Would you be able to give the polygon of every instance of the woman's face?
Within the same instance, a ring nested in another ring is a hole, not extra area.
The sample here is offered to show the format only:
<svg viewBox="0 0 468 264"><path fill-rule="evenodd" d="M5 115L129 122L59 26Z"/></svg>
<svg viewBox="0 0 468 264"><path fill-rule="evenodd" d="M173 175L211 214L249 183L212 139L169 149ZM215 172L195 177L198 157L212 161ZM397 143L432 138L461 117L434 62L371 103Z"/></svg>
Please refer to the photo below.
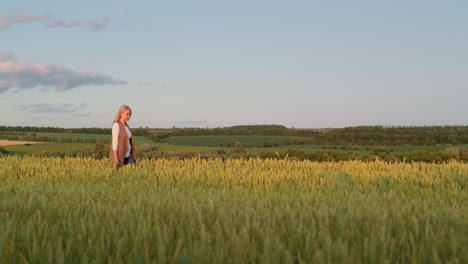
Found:
<svg viewBox="0 0 468 264"><path fill-rule="evenodd" d="M130 110L127 110L123 112L120 115L120 121L125 122L129 120L131 116L131 114Z"/></svg>

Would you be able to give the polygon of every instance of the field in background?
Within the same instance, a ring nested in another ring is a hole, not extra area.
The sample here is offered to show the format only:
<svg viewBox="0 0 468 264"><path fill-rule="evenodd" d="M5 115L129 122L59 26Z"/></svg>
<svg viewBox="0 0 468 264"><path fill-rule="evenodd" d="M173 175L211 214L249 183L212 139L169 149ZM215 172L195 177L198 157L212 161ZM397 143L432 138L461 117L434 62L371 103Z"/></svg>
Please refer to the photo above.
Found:
<svg viewBox="0 0 468 264"><path fill-rule="evenodd" d="M46 152L53 153L57 152L78 151L86 149L92 148L96 145L93 143L60 143L52 142L48 143L38 142L34 142L34 145L18 144L12 145L12 144L4 146L4 149L12 154L23 155ZM89 134L83 134L61 133L37 133L37 136L57 137L59 140L63 138L83 139L111 140L111 135ZM135 136L135 142L138 146L143 144L156 145L149 138L141 136ZM109 143L104 143L106 148L110 147ZM7 138L5 135L2 137Z"/></svg>
<svg viewBox="0 0 468 264"><path fill-rule="evenodd" d="M324 151L345 152L351 152L358 153L362 156L371 154L373 150L376 146L344 146L322 145L287 145L272 147L261 148L256 146L264 142L279 143L286 141L301 140L307 140L307 137L290 137L268 136L215 136L181 137L173 137L166 139L170 143L154 143L148 137L140 136L135 136L135 141L138 146L145 144L157 146L163 151L182 152L197 152L204 153L222 150L229 152L232 148L226 146L229 141L237 141L242 144L252 146L246 148L248 153L273 152L284 152L290 149L299 149L308 152ZM3 147L11 153L23 155L31 153L72 151L86 149L94 146L94 144L84 143L48 143L33 146L17 145ZM91 134L59 133L37 133L37 136L42 136L57 137L59 141L63 138L73 138L75 141L78 137L83 140L90 139L105 140L110 141L111 135ZM418 150L438 151L445 150L449 146L381 146L391 150L394 153L408 152ZM7 135L2 135L2 138L6 139ZM105 148L110 144L105 143ZM223 143L223 147L219 146Z"/></svg>
<svg viewBox="0 0 468 264"><path fill-rule="evenodd" d="M412 163L389 164L381 162L339 162L335 163L297 162L282 160L172 160L145 160L135 167L129 166L115 171L107 161L88 158L49 158L6 156L0 159L0 231L0 263L47 263L52 260L63 263L97 262L216 263L466 263L468 256L466 214L468 210L467 200L468 164L453 162L442 164Z"/></svg>
<svg viewBox="0 0 468 264"><path fill-rule="evenodd" d="M3 148L12 154L21 155L26 155L30 154L47 152L51 153L60 152L73 151L77 151L85 149L94 147L94 144L76 143L42 143L44 144L24 145L17 145L7 146Z"/></svg>
<svg viewBox="0 0 468 264"><path fill-rule="evenodd" d="M303 140L311 140L307 137L300 137L278 136L187 136L185 137L172 137L164 139L163 138L163 142L167 142L174 145L183 146L189 146L193 145L206 146L210 145L219 147L221 143L224 147L231 141L235 141L241 143L239 144L256 146L262 143L267 142L271 142L280 143L284 141Z"/></svg>
<svg viewBox="0 0 468 264"><path fill-rule="evenodd" d="M43 144L44 142L25 141L20 141L4 140L0 140L0 146L4 147L5 146L19 145L36 144Z"/></svg>

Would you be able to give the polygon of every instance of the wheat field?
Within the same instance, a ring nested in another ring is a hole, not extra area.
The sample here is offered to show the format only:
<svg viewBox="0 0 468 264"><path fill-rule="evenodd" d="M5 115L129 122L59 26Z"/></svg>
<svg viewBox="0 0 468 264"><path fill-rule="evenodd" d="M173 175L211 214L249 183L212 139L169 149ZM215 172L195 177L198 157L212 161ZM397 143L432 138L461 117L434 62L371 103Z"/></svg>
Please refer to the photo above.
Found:
<svg viewBox="0 0 468 264"><path fill-rule="evenodd" d="M399 164L351 162L325 163L278 160L143 160L137 165L115 170L108 161L83 158L53 158L5 156L0 158L0 263L449 263L468 263L467 216L467 204L468 164L453 162L438 164L415 163Z"/></svg>

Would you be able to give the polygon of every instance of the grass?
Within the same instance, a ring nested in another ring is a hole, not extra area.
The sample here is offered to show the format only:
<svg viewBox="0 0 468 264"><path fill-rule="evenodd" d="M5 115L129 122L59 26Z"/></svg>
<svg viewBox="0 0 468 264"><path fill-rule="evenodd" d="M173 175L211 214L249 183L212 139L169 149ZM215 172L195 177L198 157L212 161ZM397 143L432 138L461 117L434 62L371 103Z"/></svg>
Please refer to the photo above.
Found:
<svg viewBox="0 0 468 264"><path fill-rule="evenodd" d="M254 147L264 142L277 142L299 140L307 140L307 137L260 136L209 136L187 137L172 137L166 140L175 144L161 143L154 143L148 137L140 136L135 136L135 142L137 146L142 144L155 145L164 151L182 152L187 151L204 153L221 149L228 153L232 148L218 146L221 144L226 145L230 140L238 141L242 144L255 146L245 148L249 153L272 152L284 152L290 149L300 149L308 152L323 151L352 152L356 152L363 156L371 154L373 149L378 146L351 146L359 149L355 150L343 150L339 148L343 146L337 146L337 149L329 149L333 146L313 145L287 145L275 147L263 148ZM95 146L93 144L81 143L50 143L46 144L41 144L34 146L13 146L5 147L6 150L14 154L25 155L30 153L53 152L62 152L72 150L79 150ZM37 133L37 137L43 135L60 138L77 138L86 139L90 138L103 139L110 139L111 135L94 134L62 133ZM421 150L438 151L445 150L448 146L382 146L388 149L392 149L394 153L408 152L416 150ZM4 134L0 134L0 139L5 139L8 137ZM208 143L214 146L208 148ZM192 146L193 144L198 146Z"/></svg>
<svg viewBox="0 0 468 264"><path fill-rule="evenodd" d="M349 162L333 163L293 162L282 160L228 160L142 161L137 167L125 167L117 171L106 160L3 157L0 161L0 256L1 263L79 263L84 262L137 263L468 263L466 212L468 208L467 203L468 164L457 163L437 164L397 164Z"/></svg>
<svg viewBox="0 0 468 264"><path fill-rule="evenodd" d="M9 152L13 154L22 155L26 155L36 153L48 152L51 153L58 152L77 151L82 150L88 148L93 148L95 144L85 143L42 143L44 144L19 145L5 146L4 149ZM142 144L146 144L155 145L149 138L141 136L135 136L135 144L138 146ZM104 139L106 137L100 137ZM107 146L109 144L104 144ZM93 137L97 139L97 137Z"/></svg>
<svg viewBox="0 0 468 264"><path fill-rule="evenodd" d="M246 148L249 153L268 152L284 152L290 149L300 149L308 152L325 151L350 152L358 153L362 156L371 154L374 148L378 147L382 147L393 150L393 153L411 152L417 150L426 150L435 152L445 150L448 146L416 146L412 145L400 146L349 146L357 148L356 150L339 149L344 146L337 146L337 149L332 149L330 145L284 145L275 147L261 148L255 147L264 142L274 143L272 142L280 143L284 141L303 140L311 139L306 137L261 136L194 136L192 137L172 137L165 140L178 147L170 147L162 143L156 145L160 146L163 149L171 149L171 151L183 151L206 152L213 151L217 149L222 149L226 152L229 152L232 148L225 147L227 143L232 140L237 141L244 145L250 145L254 146ZM214 147L204 148L210 144ZM222 143L224 147L219 147Z"/></svg>
<svg viewBox="0 0 468 264"><path fill-rule="evenodd" d="M264 142L274 142L279 143L283 141L304 140L311 139L306 137L300 137L278 136L188 136L184 137L171 137L163 140L166 142L171 143L175 145L182 146L190 146L194 144L200 146L207 146L210 144L214 146L220 146L220 144L226 145L231 140L239 142L245 145L251 145L255 146Z"/></svg>
<svg viewBox="0 0 468 264"><path fill-rule="evenodd" d="M26 155L26 154L46 152L60 152L78 150L94 147L94 144L76 143L46 143L42 144L36 144L28 146L23 145L7 146L3 148L13 154ZM370 154L376 146L355 146L361 149L359 150L341 150L338 145L338 149L324 149L322 145L287 145L289 146L284 146L265 148L258 148L254 147L245 149L250 153L271 152L284 152L290 149L300 149L308 152L323 151L352 152L358 152L362 156ZM135 137L137 147L138 145L145 144L158 146L162 151L185 152L198 152L202 153L211 152L222 149L227 153L234 148L222 147L190 146L178 146L165 143L154 143L146 137ZM384 146L386 148L395 150L392 153L408 152L416 150L421 150L438 151L445 150L447 146ZM370 150L366 150L367 147Z"/></svg>
<svg viewBox="0 0 468 264"><path fill-rule="evenodd" d="M112 135L108 134L91 134L69 133L36 133L37 137L41 136L54 137L59 139L59 141L63 138L70 138L77 139L79 138L84 140L89 139L97 139L97 140L101 139L106 140L104 139L110 140ZM142 136L135 136L135 140L137 144L151 144L153 143L148 137ZM8 137L9 136L0 134L0 139L7 139ZM21 136L18 137L21 141L24 138ZM27 133L30 134L32 133Z"/></svg>
<svg viewBox="0 0 468 264"><path fill-rule="evenodd" d="M159 143L157 144L152 144L157 146L163 151L182 152L197 152L204 153L217 150L218 149L226 149L227 152L229 148L217 148L202 146L180 146L172 145L164 143Z"/></svg>
<svg viewBox="0 0 468 264"><path fill-rule="evenodd" d="M4 149L12 154L21 155L26 155L35 153L50 152L50 153L57 152L63 152L70 151L81 150L94 147L94 144L88 144L60 143L45 143L41 144L21 145L6 146Z"/></svg>
<svg viewBox="0 0 468 264"><path fill-rule="evenodd" d="M353 152L358 153L362 156L367 155L372 153L374 148L382 146L353 146L358 148L358 150L353 150L339 149L343 146L337 146L337 149L333 149L326 145L284 145L286 146L271 147L265 148L251 147L247 147L246 149L248 153L273 152L284 152L290 149L298 149L303 150L307 152L326 151L341 152ZM157 143L153 145L159 146L163 151L172 151L179 152L184 151L199 152L203 153L210 152L222 149L227 153L234 148L225 147L221 147L191 146L180 146L172 145L165 143ZM445 150L448 146L383 146L383 147L388 149L393 150L393 154L405 152L409 152L417 150L440 151Z"/></svg>
<svg viewBox="0 0 468 264"><path fill-rule="evenodd" d="M334 146L324 145L285 145L287 146L282 146L267 148L249 148L251 152L273 151L284 152L290 149L300 149L308 152L325 151L348 152L353 152L360 153L362 156L367 155L372 153L374 148L378 148L382 147L394 151L390 153L398 153L409 152L417 150L440 151L445 150L448 146L398 146L349 146L359 148L356 150L339 149L344 146L337 146L337 149L329 148Z"/></svg>
<svg viewBox="0 0 468 264"><path fill-rule="evenodd" d="M36 133L37 136L44 136L60 138L77 138L86 139L90 138L103 139L110 139L112 135L108 134L90 134L70 133Z"/></svg>

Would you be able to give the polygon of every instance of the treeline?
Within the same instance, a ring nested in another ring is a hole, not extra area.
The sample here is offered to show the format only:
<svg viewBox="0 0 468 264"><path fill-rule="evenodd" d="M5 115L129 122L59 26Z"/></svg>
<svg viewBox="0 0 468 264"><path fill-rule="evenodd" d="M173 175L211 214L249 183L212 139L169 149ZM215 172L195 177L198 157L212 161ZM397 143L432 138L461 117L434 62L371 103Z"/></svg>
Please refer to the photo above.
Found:
<svg viewBox="0 0 468 264"><path fill-rule="evenodd" d="M0 131L4 131L9 132L12 134L25 135L23 134L28 132L51 133L59 133L82 134L105 134L110 135L112 130L109 128L75 128L69 129L53 127L36 127L24 126L26 127L18 126L0 126ZM140 127L141 128L132 128L132 134L136 136L149 136L150 132L148 132L148 128L144 128Z"/></svg>
<svg viewBox="0 0 468 264"><path fill-rule="evenodd" d="M357 127L353 127L318 130L310 129L282 129L278 128L268 129L264 128L260 129L236 128L175 128L168 132L160 131L149 136L156 142L161 139L176 136L205 136L228 135L247 135L284 136L307 137L307 139L298 139L286 140L280 143L270 142L263 142L261 147L266 147L282 145L427 145L446 144L453 145L468 144L468 126L434 126L412 127L395 127L373 126L361 126Z"/></svg>
<svg viewBox="0 0 468 264"><path fill-rule="evenodd" d="M315 129L289 129L283 126L275 125L268 126L262 125L256 126L250 125L252 126L243 126L208 128L181 128L161 129L157 129L157 132L152 132L147 136L154 142L158 142L166 138L182 136L286 136L309 137L313 139L323 134L325 132Z"/></svg>
<svg viewBox="0 0 468 264"><path fill-rule="evenodd" d="M41 127L21 126L0 126L0 131L17 132L34 132L53 133L64 133L68 130L67 129L55 127Z"/></svg>
<svg viewBox="0 0 468 264"><path fill-rule="evenodd" d="M351 145L425 145L448 144L456 145L468 143L468 126L435 126L413 127L394 127L372 126L363 126L359 127L352 127L337 129L333 129L317 137L315 141L316 144L324 144L325 141L327 144L344 145L348 144Z"/></svg>
<svg viewBox="0 0 468 264"><path fill-rule="evenodd" d="M258 126L242 126L210 128L175 128L171 129L170 136L209 136L226 135L247 136L251 135L258 136L290 136L313 137L324 133L315 129L289 129L283 126L266 126L260 125Z"/></svg>
<svg viewBox="0 0 468 264"><path fill-rule="evenodd" d="M296 141L295 144L302 145L405 145L425 145L448 144L453 145L468 144L468 126L424 126L404 127L364 126L318 130L316 129L303 129L287 128L283 126L275 125L263 125L255 126L239 126L219 128L178 128L164 129L132 128L132 134L136 136L146 136L156 142L164 138L179 136L224 136L228 135L243 136L253 135L258 136L281 136L306 137L309 139ZM111 134L111 128L79 128L67 130L61 128L39 127L10 127L0 126L0 130L16 132L52 132L63 133L68 132L88 134Z"/></svg>
<svg viewBox="0 0 468 264"><path fill-rule="evenodd" d="M72 128L74 129L70 129L71 133L84 134L104 134L111 135L113 129L109 128ZM140 127L141 128L133 128L131 129L132 133L132 135L137 136L149 136L150 132L148 132L148 128L144 128Z"/></svg>
<svg viewBox="0 0 468 264"><path fill-rule="evenodd" d="M284 141L282 145L350 145L425 145L448 144L453 145L468 144L468 126L441 126L419 127L394 127L372 126L339 128L326 130L289 129L253 130L224 128L204 129L191 128L179 129L175 129L167 136L190 136L213 135L265 135L309 137L309 139L302 140ZM272 143L264 142L264 146L272 145L272 147L278 143Z"/></svg>
<svg viewBox="0 0 468 264"><path fill-rule="evenodd" d="M35 133L31 134L17 135L9 135L7 139L16 141L18 140L29 141L38 142L69 143L88 143L94 144L100 142L104 143L109 144L111 143L111 139L105 139L87 138L75 137L77 138L69 137L61 137L61 138L53 136L38 136L34 135Z"/></svg>

